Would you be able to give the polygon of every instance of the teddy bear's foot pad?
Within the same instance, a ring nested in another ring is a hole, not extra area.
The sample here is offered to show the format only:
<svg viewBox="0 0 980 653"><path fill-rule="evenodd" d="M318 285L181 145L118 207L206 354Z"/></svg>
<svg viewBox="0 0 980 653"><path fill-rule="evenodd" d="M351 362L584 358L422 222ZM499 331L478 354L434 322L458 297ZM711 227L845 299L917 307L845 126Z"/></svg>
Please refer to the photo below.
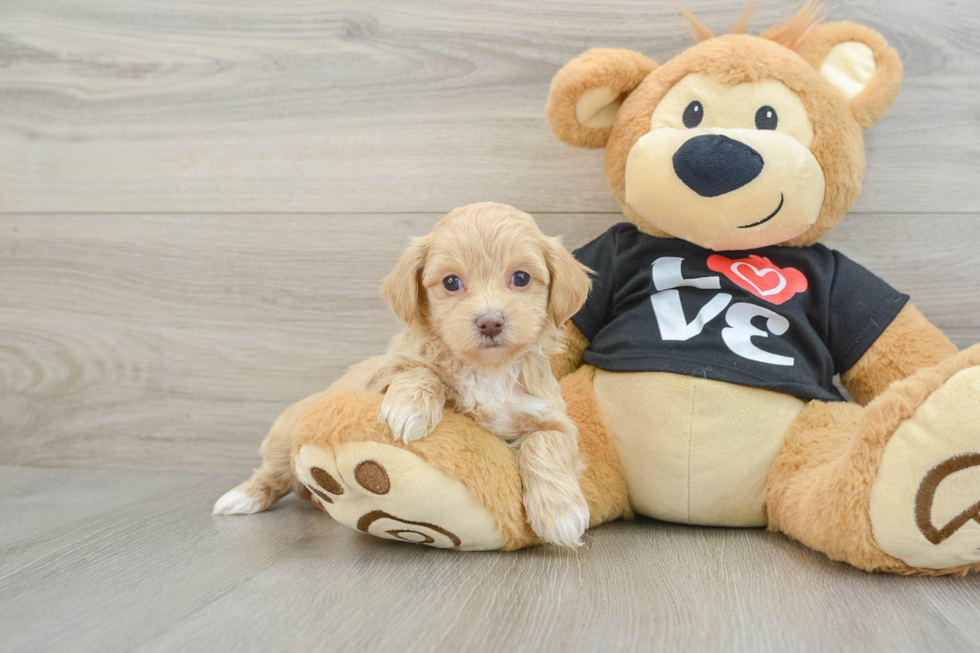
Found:
<svg viewBox="0 0 980 653"><path fill-rule="evenodd" d="M881 549L910 566L931 569L945 569L980 562L980 366L959 371L928 397L915 413L894 432L884 451L872 492L869 509L874 537Z"/></svg>
<svg viewBox="0 0 980 653"><path fill-rule="evenodd" d="M408 450L399 447L368 441L331 446L304 443L294 460L297 477L335 520L353 529L379 537L459 550L493 550L501 547L501 536L491 514L472 497L463 484L430 465Z"/></svg>

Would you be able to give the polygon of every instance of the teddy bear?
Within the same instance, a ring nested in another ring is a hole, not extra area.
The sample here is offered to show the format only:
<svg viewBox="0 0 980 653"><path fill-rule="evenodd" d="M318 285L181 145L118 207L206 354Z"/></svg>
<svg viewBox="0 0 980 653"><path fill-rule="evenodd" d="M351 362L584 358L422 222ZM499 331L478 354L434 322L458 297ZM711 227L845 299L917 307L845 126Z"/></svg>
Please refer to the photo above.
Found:
<svg viewBox="0 0 980 653"><path fill-rule="evenodd" d="M605 148L605 177L626 219L574 253L595 275L586 305L565 326L567 349L552 361L569 415L579 428L580 483L590 509L590 527L637 514L685 524L767 528L864 570L911 575L963 574L980 569L980 345L961 351L900 292L819 240L845 216L860 191L865 167L862 132L882 118L898 94L903 70L898 56L879 33L854 23L822 23L810 2L795 15L756 36L746 33L751 3L732 32L717 37L687 11L696 45L661 65L634 51L594 48L564 66L555 76L547 104L547 119L559 140L578 147ZM541 543L525 521L515 457L505 444L467 418L449 412L429 436L409 444L395 441L378 416L382 397L362 390L375 361L364 361L326 391L288 409L272 428L292 447L271 455L290 457L297 482L262 488L255 511L295 488L342 524L374 536L460 550L510 550ZM835 374L854 401L845 401L833 383Z"/></svg>

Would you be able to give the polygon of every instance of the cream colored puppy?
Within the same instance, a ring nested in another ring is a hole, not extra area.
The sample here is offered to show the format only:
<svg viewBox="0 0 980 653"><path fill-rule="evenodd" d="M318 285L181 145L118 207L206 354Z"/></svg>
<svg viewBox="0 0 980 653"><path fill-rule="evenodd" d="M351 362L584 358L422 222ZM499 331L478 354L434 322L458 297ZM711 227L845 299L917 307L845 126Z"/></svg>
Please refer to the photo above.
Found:
<svg viewBox="0 0 980 653"><path fill-rule="evenodd" d="M383 297L407 328L393 339L385 356L363 362L325 391L290 407L274 424L262 447L263 462L250 479L224 495L215 505L214 514L249 514L260 512L291 491L303 492L290 467L291 440L307 408L324 396L346 389L370 389L385 393L379 419L389 424L394 438L409 442L426 436L440 423L444 407L466 414L514 447L524 489L524 503L530 526L543 540L576 547L589 523L589 509L579 487L578 430L566 414L558 383L551 371L549 356L562 350L561 326L583 305L590 287L588 271L553 238L546 237L528 214L502 204L482 203L458 208L439 221L431 234L415 240L383 282Z"/></svg>
<svg viewBox="0 0 980 653"><path fill-rule="evenodd" d="M578 429L567 416L557 380L551 372L550 356L562 349L561 327L583 304L590 288L589 272L562 247L558 239L544 236L530 216L506 205L483 203L458 208L439 221L431 234L415 240L383 283L383 297L407 328L392 340L379 368L374 372L368 386L385 394L379 419L388 423L395 438L408 442L424 437L438 425L445 407L469 416L514 448L523 482L526 516L534 532L551 543L577 547L589 522L588 507L579 486Z"/></svg>

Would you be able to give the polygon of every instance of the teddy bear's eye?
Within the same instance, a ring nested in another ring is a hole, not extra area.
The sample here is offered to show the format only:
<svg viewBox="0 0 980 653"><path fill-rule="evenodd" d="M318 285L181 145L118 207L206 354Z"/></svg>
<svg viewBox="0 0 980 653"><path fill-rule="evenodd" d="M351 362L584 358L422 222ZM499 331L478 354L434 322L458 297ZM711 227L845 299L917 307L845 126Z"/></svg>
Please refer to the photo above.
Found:
<svg viewBox="0 0 980 653"><path fill-rule="evenodd" d="M448 291L453 292L460 290L462 286L461 280L456 276L452 275L447 277L443 280L443 284L444 288Z"/></svg>
<svg viewBox="0 0 980 653"><path fill-rule="evenodd" d="M770 106L766 105L758 109L755 116L755 124L758 130L775 130L778 122L778 117L775 110Z"/></svg>
<svg viewBox="0 0 980 653"><path fill-rule="evenodd" d="M683 122L686 127L691 128L697 127L703 121L704 110L701 102L694 100L686 108L683 115Z"/></svg>

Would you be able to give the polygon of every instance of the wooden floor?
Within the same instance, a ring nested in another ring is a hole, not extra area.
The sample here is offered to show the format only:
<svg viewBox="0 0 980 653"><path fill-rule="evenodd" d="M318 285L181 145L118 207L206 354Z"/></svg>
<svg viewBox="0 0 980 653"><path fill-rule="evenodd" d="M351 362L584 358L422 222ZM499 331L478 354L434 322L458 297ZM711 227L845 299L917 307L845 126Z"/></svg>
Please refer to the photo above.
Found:
<svg viewBox="0 0 980 653"><path fill-rule="evenodd" d="M689 44L668 3L651 0L352 0L256 2L223 0L6 0L0 14L0 651L497 650L746 650L974 651L980 649L980 579L908 579L865 574L762 531L693 528L645 521L611 524L588 533L585 550L455 554L363 537L290 498L265 515L213 519L209 506L257 463L256 446L280 409L334 379L348 365L381 351L398 326L378 297L378 284L406 243L455 205L484 200L503 201L534 213L545 230L579 246L622 218L602 178L602 153L562 147L551 135L542 113L550 78L564 62L591 46L628 46L664 62ZM901 289L961 347L980 341L980 6L973 0L828 2L829 17L866 23L884 33L906 62L906 84L893 110L866 136L868 165L865 189L851 215L825 240ZM688 0L687 5L718 33L735 24L741 0ZM754 23L761 29L797 7L792 0L762 0Z"/></svg>

